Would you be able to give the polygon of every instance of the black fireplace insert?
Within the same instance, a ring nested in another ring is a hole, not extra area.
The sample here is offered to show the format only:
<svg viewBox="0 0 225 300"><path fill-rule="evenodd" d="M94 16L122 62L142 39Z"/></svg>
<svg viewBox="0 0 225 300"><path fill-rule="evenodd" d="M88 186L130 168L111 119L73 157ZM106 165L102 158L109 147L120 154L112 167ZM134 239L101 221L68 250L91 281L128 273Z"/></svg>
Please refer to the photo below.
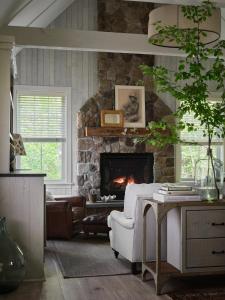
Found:
<svg viewBox="0 0 225 300"><path fill-rule="evenodd" d="M125 199L124 198L125 189L127 184L138 183L152 183L154 179L153 176L153 172L154 158L152 153L102 153L100 156L100 169L101 181L100 190L101 196L106 195L116 195L116 199L119 200Z"/></svg>

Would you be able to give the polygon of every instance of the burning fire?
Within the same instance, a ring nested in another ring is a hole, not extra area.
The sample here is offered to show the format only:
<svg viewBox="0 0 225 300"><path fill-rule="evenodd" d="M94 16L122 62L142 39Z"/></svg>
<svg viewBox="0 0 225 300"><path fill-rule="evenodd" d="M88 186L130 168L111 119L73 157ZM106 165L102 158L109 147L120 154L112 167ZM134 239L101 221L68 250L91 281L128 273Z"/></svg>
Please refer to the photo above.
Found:
<svg viewBox="0 0 225 300"><path fill-rule="evenodd" d="M116 183L122 185L134 184L135 183L135 179L131 176L127 177L126 176L123 176L119 177L113 180L113 183Z"/></svg>
<svg viewBox="0 0 225 300"><path fill-rule="evenodd" d="M121 184L125 184L126 180L126 177L119 177L115 179L112 181L115 183Z"/></svg>
<svg viewBox="0 0 225 300"><path fill-rule="evenodd" d="M135 182L134 178L133 177L129 177L127 180L127 184L134 184Z"/></svg>

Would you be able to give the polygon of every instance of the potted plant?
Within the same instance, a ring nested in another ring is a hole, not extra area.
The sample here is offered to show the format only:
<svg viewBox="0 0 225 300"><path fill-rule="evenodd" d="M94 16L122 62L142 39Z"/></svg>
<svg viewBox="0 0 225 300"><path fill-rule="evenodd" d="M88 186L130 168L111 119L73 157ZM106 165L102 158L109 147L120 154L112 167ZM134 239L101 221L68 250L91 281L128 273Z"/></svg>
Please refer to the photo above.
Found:
<svg viewBox="0 0 225 300"><path fill-rule="evenodd" d="M219 41L212 47L203 43L200 38L205 36L205 32L199 30L201 23L211 16L215 8L211 1L203 1L201 6L182 6L183 16L196 24L195 28L181 29L175 26L165 26L159 22L154 25L159 34L159 37L150 39L150 43L157 44L163 43L165 39L176 42L180 50L185 53L185 57L179 61L177 72L172 73L163 66L153 66L141 65L140 67L144 74L153 78L159 92L166 92L173 96L178 102L178 107L174 115L176 119L176 123L172 123L165 120L158 122L152 122L148 124L149 134L139 139L140 142L144 142L157 147L162 147L168 144L183 143L179 135L179 130L187 130L188 132L197 130L195 124L187 122L183 118L185 114L192 113L197 121L198 120L202 128L203 136L207 137L206 172L204 179L201 184L205 186L205 191L202 197L209 200L219 199L220 195L220 182L221 167L213 157L212 148L212 144L215 138L224 138L225 134L225 61L223 57L223 51L225 48L225 41ZM220 92L221 101L213 103L208 102L210 94L209 83L213 82L216 91ZM214 193L209 193L207 187L212 186L213 181ZM205 64L213 58L210 68L206 68ZM170 134L163 134L165 131ZM199 172L197 171L197 177Z"/></svg>

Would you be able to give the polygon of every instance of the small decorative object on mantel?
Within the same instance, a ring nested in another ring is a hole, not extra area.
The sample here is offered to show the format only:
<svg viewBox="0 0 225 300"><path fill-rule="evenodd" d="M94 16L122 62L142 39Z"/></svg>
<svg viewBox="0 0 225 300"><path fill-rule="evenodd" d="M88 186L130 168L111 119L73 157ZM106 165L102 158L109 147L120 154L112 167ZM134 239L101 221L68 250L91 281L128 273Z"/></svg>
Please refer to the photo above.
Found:
<svg viewBox="0 0 225 300"><path fill-rule="evenodd" d="M115 200L116 199L116 195L106 195L108 196L105 195L101 197L100 197L103 203L104 202L110 202Z"/></svg>
<svg viewBox="0 0 225 300"><path fill-rule="evenodd" d="M96 190L94 189L92 189L88 191L88 198L89 202L94 203L98 200L98 196Z"/></svg>
<svg viewBox="0 0 225 300"><path fill-rule="evenodd" d="M123 127L124 125L124 112L121 110L101 110L101 127Z"/></svg>
<svg viewBox="0 0 225 300"><path fill-rule="evenodd" d="M16 289L24 278L25 274L25 263L23 253L19 247L9 236L6 229L5 218L0 216L0 294L12 291L12 290Z"/></svg>
<svg viewBox="0 0 225 300"><path fill-rule="evenodd" d="M124 86L116 85L115 88L115 108L124 111L124 127L133 128L142 128L146 126L145 121L145 90L143 86Z"/></svg>

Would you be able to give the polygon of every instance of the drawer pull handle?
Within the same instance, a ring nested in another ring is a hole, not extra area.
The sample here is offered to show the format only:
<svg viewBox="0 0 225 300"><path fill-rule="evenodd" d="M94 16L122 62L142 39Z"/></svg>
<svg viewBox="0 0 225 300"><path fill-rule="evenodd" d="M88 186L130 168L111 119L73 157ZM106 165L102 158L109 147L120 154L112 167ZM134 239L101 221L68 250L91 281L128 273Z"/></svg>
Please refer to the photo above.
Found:
<svg viewBox="0 0 225 300"><path fill-rule="evenodd" d="M212 251L212 254L225 254L225 251L223 250L221 251Z"/></svg>
<svg viewBox="0 0 225 300"><path fill-rule="evenodd" d="M210 225L215 226L224 226L225 224L224 222L220 223L214 223L214 222Z"/></svg>

